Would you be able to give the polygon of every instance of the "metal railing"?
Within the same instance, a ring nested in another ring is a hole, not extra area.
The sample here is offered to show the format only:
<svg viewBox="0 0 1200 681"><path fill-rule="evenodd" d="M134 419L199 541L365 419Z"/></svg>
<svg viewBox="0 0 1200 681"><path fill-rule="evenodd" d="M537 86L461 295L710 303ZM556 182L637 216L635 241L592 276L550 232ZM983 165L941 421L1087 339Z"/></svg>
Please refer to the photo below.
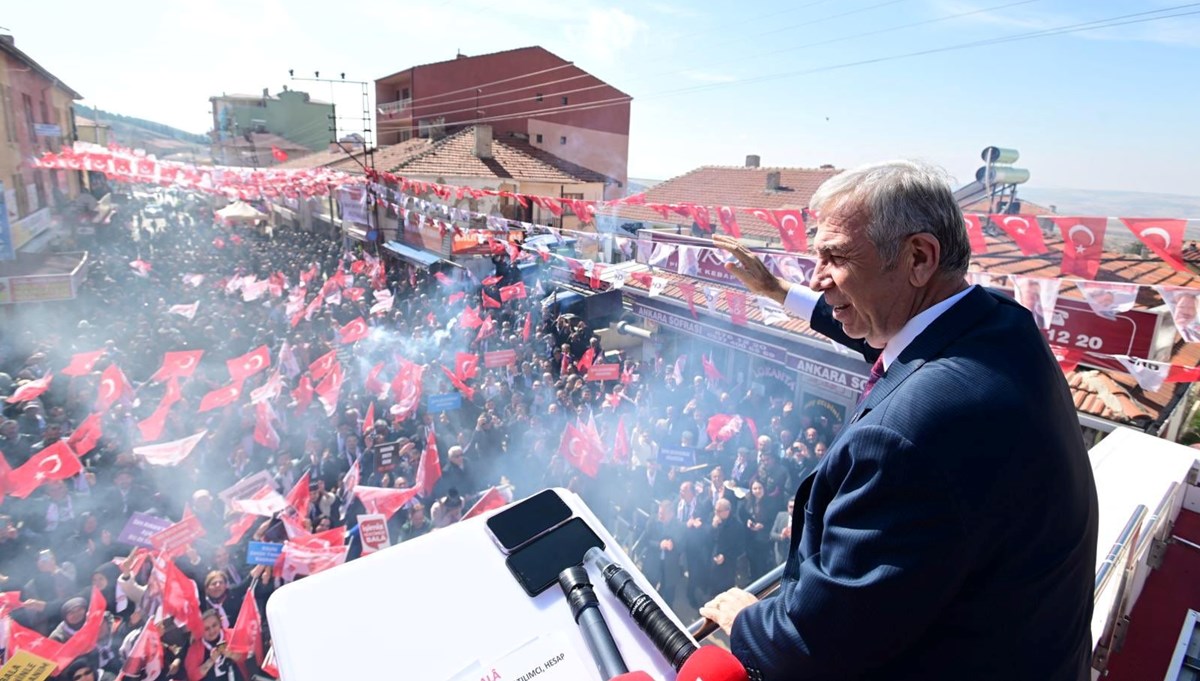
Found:
<svg viewBox="0 0 1200 681"><path fill-rule="evenodd" d="M1119 649L1128 620L1127 613L1129 608L1132 578L1137 561L1137 549L1143 524L1148 514L1146 505L1137 505L1097 572L1094 587L1094 601L1099 601L1113 579L1118 579L1115 593L1112 597L1112 605L1104 622L1102 633L1096 640L1092 660L1092 668L1102 673L1106 672L1109 657L1115 650Z"/></svg>
<svg viewBox="0 0 1200 681"><path fill-rule="evenodd" d="M377 110L379 114L387 117L391 117L399 114L411 107L412 101L411 97L395 101L377 104Z"/></svg>

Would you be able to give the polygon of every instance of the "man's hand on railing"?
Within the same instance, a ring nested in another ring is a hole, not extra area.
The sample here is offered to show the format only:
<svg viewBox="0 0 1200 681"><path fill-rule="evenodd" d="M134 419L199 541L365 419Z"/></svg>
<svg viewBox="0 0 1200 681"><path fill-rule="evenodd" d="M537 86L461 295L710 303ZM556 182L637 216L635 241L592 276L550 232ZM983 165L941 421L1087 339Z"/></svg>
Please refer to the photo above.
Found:
<svg viewBox="0 0 1200 681"><path fill-rule="evenodd" d="M710 601L700 608L699 614L717 624L726 634L730 636L733 624L738 614L745 608L757 602L757 598L748 592L737 588L726 591Z"/></svg>

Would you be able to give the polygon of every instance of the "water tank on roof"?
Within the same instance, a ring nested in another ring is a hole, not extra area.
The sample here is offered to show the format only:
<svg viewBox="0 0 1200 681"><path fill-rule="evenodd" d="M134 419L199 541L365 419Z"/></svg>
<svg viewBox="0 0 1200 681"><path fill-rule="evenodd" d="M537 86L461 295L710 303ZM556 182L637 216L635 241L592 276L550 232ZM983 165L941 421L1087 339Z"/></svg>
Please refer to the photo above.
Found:
<svg viewBox="0 0 1200 681"><path fill-rule="evenodd" d="M1019 151L1015 149L1002 148L994 146L989 146L981 152L982 160L987 163L1011 164L1019 159Z"/></svg>
<svg viewBox="0 0 1200 681"><path fill-rule="evenodd" d="M1002 166L994 166L990 167L982 167L977 170L975 177L978 182L994 185L1012 185L1026 183L1030 178L1030 173L1027 169Z"/></svg>

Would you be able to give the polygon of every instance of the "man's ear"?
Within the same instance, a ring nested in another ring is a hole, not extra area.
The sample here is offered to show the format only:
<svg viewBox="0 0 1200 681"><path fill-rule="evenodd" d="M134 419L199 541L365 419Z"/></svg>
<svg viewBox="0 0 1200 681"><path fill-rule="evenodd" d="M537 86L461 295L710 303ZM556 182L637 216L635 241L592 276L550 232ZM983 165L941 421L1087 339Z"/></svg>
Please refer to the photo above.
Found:
<svg viewBox="0 0 1200 681"><path fill-rule="evenodd" d="M917 233L907 237L901 257L909 267L909 283L915 287L922 288L927 285L937 272L939 267L941 246L939 241L930 233Z"/></svg>

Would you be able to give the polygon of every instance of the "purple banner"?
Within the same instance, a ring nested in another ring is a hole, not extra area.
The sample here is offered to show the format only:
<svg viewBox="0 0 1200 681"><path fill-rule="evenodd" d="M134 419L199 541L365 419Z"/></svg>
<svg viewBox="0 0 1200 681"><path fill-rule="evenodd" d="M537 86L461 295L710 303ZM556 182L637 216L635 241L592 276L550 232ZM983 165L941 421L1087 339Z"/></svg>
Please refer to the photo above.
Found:
<svg viewBox="0 0 1200 681"><path fill-rule="evenodd" d="M135 512L124 527L118 537L118 543L139 547L154 548L149 538L172 525L172 521L140 512Z"/></svg>

